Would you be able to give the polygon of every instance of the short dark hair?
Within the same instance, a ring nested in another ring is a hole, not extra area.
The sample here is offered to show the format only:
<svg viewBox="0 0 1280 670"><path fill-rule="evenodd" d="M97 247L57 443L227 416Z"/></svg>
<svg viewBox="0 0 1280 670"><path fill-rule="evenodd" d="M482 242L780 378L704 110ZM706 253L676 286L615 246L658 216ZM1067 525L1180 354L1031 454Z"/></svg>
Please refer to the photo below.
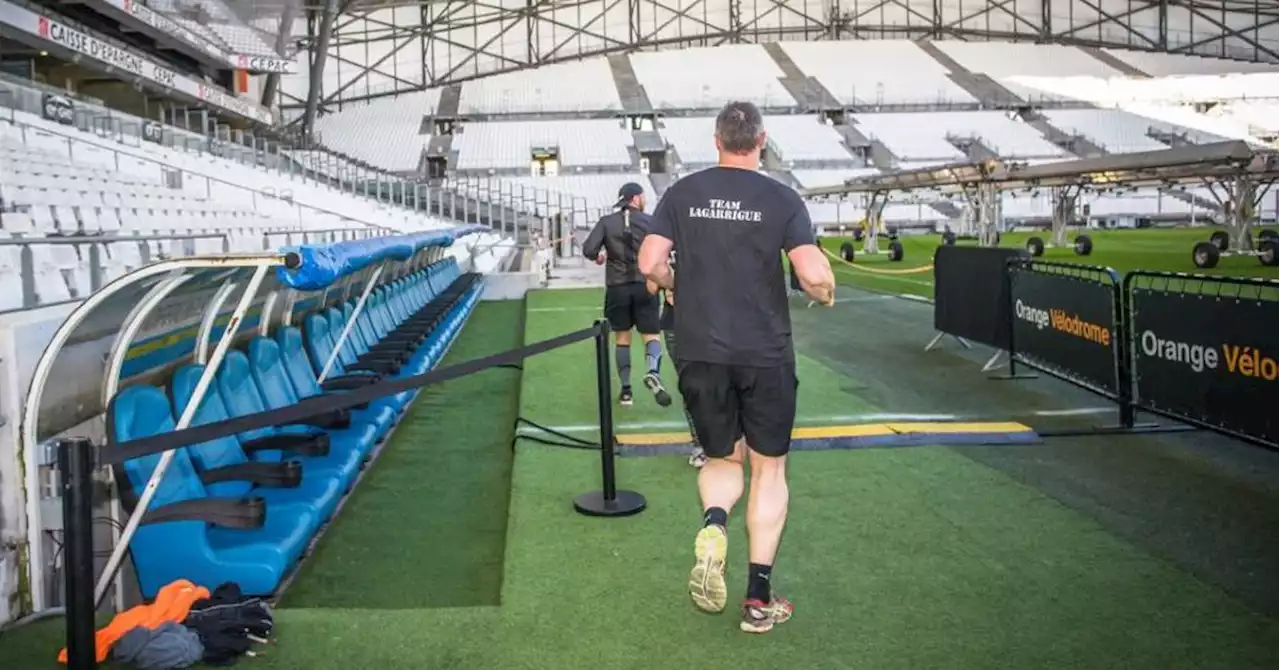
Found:
<svg viewBox="0 0 1280 670"><path fill-rule="evenodd" d="M742 101L731 101L725 105L716 118L715 134L724 150L736 154L747 154L756 148L759 138L763 131L763 120L760 111L753 103Z"/></svg>

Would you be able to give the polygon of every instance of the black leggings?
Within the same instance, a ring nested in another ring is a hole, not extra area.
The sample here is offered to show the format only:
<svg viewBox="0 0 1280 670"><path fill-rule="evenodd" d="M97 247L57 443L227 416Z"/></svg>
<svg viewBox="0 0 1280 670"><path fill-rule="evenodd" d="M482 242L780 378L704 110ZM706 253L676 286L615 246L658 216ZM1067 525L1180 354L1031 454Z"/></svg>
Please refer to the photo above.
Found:
<svg viewBox="0 0 1280 670"><path fill-rule="evenodd" d="M678 375L678 357L676 340L673 329L664 329L662 332L664 343L673 368L676 369ZM701 448L694 425L693 419L686 405L682 401L682 409L691 434L692 444L697 448Z"/></svg>

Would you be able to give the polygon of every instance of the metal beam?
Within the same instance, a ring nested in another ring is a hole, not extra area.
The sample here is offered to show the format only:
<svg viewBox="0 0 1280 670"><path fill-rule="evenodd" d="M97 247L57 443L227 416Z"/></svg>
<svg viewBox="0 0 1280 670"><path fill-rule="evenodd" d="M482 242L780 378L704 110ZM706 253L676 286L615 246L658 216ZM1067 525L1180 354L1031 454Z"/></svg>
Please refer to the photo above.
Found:
<svg viewBox="0 0 1280 670"><path fill-rule="evenodd" d="M1235 178L1242 175L1255 179L1274 179L1277 171L1277 154L1275 150L1254 148L1241 140L1202 145L1195 145L1156 151L1113 155L1035 165L994 159L978 163L959 163L916 170L850 179L843 185L803 189L800 195L811 200L822 200L856 194L871 194L928 190L940 193L960 193L988 183L1005 190L1075 186L1097 190L1194 184Z"/></svg>
<svg viewBox="0 0 1280 670"><path fill-rule="evenodd" d="M309 136L312 132L316 115L319 105L320 93L324 80L324 69L327 59L329 48L329 43L333 30L333 24L338 12L338 0L325 0L323 11L315 43L314 56L311 66L307 100L302 123L303 134Z"/></svg>

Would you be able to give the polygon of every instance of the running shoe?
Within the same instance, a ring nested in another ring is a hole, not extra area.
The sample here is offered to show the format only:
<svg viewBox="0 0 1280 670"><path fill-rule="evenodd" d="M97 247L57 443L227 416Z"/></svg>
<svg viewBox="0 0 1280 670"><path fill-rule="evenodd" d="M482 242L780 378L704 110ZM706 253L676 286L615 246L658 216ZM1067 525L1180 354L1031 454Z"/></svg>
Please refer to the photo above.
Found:
<svg viewBox="0 0 1280 670"><path fill-rule="evenodd" d="M696 468L701 468L707 463L708 458L705 452L702 448L696 448L691 454L688 461L690 465Z"/></svg>
<svg viewBox="0 0 1280 670"><path fill-rule="evenodd" d="M670 395L664 387L658 374L650 372L645 375L643 382L645 386L654 396L657 403L663 407L671 406L672 399Z"/></svg>
<svg viewBox="0 0 1280 670"><path fill-rule="evenodd" d="M769 632L777 624L784 623L790 619L794 610L793 605L785 599L775 595L768 604L754 599L745 601L742 607L742 618L739 626L744 632L760 634Z"/></svg>
<svg viewBox="0 0 1280 670"><path fill-rule="evenodd" d="M727 534L723 527L716 525L709 525L700 530L695 539L695 565L691 571L688 584L690 595L695 605L703 611L715 613L723 610L727 602L727 591L724 576L727 548Z"/></svg>
<svg viewBox="0 0 1280 670"><path fill-rule="evenodd" d="M624 387L619 394L618 399L619 404L623 406L631 406L633 403L633 397L631 387Z"/></svg>

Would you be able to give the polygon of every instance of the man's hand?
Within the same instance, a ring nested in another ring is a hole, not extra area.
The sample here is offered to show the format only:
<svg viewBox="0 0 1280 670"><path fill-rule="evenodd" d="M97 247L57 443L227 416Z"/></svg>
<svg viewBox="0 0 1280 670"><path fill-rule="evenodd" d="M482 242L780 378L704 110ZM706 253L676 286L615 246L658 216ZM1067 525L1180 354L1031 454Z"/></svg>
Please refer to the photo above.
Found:
<svg viewBox="0 0 1280 670"><path fill-rule="evenodd" d="M657 284L650 280L646 279L645 284L647 292L651 295L657 295L660 289Z"/></svg>
<svg viewBox="0 0 1280 670"><path fill-rule="evenodd" d="M668 288L665 292L665 299L668 305L674 306L675 304L674 290Z"/></svg>

